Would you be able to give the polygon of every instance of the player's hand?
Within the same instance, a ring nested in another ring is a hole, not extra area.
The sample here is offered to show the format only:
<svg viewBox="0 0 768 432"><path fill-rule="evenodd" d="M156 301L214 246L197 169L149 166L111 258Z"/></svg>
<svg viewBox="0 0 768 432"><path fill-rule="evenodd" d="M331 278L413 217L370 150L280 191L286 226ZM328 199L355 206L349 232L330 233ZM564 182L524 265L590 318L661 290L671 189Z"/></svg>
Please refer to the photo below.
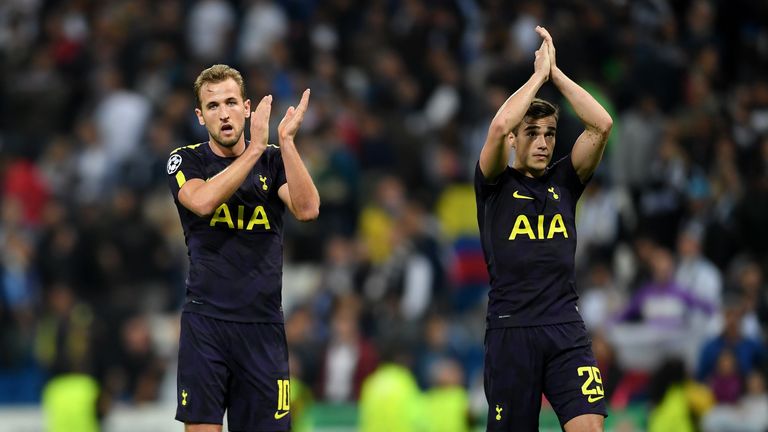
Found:
<svg viewBox="0 0 768 432"><path fill-rule="evenodd" d="M264 152L266 148L269 135L269 122L271 110L272 96L268 95L262 98L256 108L251 114L250 119L250 131L251 145L248 147L259 154Z"/></svg>
<svg viewBox="0 0 768 432"><path fill-rule="evenodd" d="M547 46L549 55L550 65L550 69L553 70L557 68L556 64L555 49L553 41L551 36L545 28L541 26L537 26L536 31L543 39L543 43Z"/></svg>
<svg viewBox="0 0 768 432"><path fill-rule="evenodd" d="M284 117L278 126L278 133L281 141L287 139L292 140L295 136L302 122L307 109L310 95L310 89L306 89L303 93L302 97L297 107L291 106L288 109Z"/></svg>
<svg viewBox="0 0 768 432"><path fill-rule="evenodd" d="M549 79L550 75L551 68L549 50L547 46L546 41L543 41L539 49L535 53L534 70L534 74L542 77L544 82L545 82Z"/></svg>

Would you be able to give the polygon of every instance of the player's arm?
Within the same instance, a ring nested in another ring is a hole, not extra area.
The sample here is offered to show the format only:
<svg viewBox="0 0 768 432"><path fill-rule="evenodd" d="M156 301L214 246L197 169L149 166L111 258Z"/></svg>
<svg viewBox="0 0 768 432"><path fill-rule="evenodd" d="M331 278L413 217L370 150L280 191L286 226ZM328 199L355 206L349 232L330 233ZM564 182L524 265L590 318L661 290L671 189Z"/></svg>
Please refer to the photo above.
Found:
<svg viewBox="0 0 768 432"><path fill-rule="evenodd" d="M601 159L612 127L613 121L609 114L591 95L562 72L556 65L555 50L551 35L542 27L537 27L536 31L544 38L544 42L547 46L550 54L551 68L550 77L553 83L572 106L577 116L586 128L577 139L573 147L571 155L572 162L577 174L582 182L586 181L593 174Z"/></svg>
<svg viewBox="0 0 768 432"><path fill-rule="evenodd" d="M240 187L266 148L268 133L268 126L271 108L272 96L264 96L250 117L251 143L239 157L225 169L212 178L205 180L198 178L191 179L185 182L180 189L178 195L179 202L192 212L201 217L210 215Z"/></svg>
<svg viewBox="0 0 768 432"><path fill-rule="evenodd" d="M298 221L308 221L316 219L319 214L320 199L318 191L301 158L296 148L294 139L308 106L310 90L306 89L303 94L300 102L296 108L290 106L278 127L278 136L287 182L278 189L278 195Z"/></svg>
<svg viewBox="0 0 768 432"><path fill-rule="evenodd" d="M510 147L506 141L508 135L523 119L531 103L539 89L549 78L550 69L549 58L549 53L544 44L535 52L534 72L527 82L508 98L499 109L491 122L486 139L480 155L479 163L483 176L490 181L494 179L506 169L509 159Z"/></svg>

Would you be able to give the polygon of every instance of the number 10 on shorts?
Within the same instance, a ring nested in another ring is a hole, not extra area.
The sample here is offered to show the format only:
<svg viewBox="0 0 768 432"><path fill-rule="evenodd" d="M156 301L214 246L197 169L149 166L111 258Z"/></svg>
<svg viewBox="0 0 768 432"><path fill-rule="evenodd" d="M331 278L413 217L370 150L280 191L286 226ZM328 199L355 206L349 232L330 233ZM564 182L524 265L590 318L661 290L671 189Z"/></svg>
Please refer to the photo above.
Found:
<svg viewBox="0 0 768 432"><path fill-rule="evenodd" d="M596 402L604 397L604 392L602 380L600 372L598 368L594 366L584 366L578 368L577 371L579 376L588 376L581 388L583 394L587 396L590 403ZM591 386L594 382L594 387Z"/></svg>
<svg viewBox="0 0 768 432"><path fill-rule="evenodd" d="M277 379L278 392L277 409L282 410L288 411L290 408L290 379Z"/></svg>

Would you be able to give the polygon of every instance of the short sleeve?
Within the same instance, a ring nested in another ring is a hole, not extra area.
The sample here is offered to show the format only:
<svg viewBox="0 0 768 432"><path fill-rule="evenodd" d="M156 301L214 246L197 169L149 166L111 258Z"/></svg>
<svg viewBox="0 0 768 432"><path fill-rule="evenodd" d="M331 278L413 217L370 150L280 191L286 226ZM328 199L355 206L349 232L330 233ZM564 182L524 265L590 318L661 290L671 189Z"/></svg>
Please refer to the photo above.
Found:
<svg viewBox="0 0 768 432"><path fill-rule="evenodd" d="M205 179L204 168L202 158L198 155L186 149L182 148L171 153L167 162L166 169L168 177L169 186L173 195L174 199L178 199L178 194L180 189L187 180L194 178Z"/></svg>
<svg viewBox="0 0 768 432"><path fill-rule="evenodd" d="M478 161L476 165L474 179L474 186L476 194L484 197L496 191L501 188L502 184L502 178L506 175L504 171L495 179L493 181L489 182L483 174Z"/></svg>
<svg viewBox="0 0 768 432"><path fill-rule="evenodd" d="M270 168L272 176L275 180L276 186L275 190L279 189L281 186L287 182L285 172L284 163L280 149L276 146L271 146L269 147L273 154L271 163Z"/></svg>

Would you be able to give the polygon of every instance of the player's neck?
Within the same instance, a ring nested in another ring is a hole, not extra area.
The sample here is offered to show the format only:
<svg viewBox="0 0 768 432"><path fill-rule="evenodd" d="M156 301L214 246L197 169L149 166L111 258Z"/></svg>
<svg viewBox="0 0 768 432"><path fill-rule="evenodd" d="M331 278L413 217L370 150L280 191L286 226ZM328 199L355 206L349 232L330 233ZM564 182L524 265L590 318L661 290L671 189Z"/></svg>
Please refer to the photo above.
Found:
<svg viewBox="0 0 768 432"><path fill-rule="evenodd" d="M536 170L530 167L522 165L518 165L517 163L512 163L511 167L520 173L530 178L538 178L544 174L545 170Z"/></svg>
<svg viewBox="0 0 768 432"><path fill-rule="evenodd" d="M209 145L214 154L221 157L235 157L239 156L244 152L246 147L245 142L244 136L241 136L240 140L234 145L230 147L222 145L215 140L211 137L209 137Z"/></svg>

